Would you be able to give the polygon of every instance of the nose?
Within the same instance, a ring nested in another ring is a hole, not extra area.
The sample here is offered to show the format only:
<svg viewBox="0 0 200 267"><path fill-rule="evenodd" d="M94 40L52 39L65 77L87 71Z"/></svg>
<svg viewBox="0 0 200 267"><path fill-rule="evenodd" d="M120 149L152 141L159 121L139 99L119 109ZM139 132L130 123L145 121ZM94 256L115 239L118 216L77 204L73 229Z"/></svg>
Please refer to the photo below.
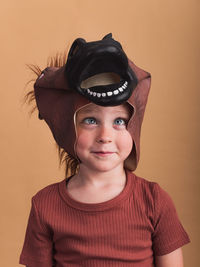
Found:
<svg viewBox="0 0 200 267"><path fill-rule="evenodd" d="M104 126L102 125L99 129L98 134L96 140L97 143L111 143L112 141L112 129L108 128L110 127Z"/></svg>

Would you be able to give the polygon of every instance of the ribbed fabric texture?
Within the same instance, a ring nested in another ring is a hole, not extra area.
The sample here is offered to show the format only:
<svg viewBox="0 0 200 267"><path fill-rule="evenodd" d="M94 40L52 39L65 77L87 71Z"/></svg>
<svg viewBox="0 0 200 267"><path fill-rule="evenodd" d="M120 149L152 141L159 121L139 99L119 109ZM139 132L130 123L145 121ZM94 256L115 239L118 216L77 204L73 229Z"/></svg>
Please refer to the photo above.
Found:
<svg viewBox="0 0 200 267"><path fill-rule="evenodd" d="M93 204L80 203L71 198L68 193L66 187L66 180L49 186L41 190L32 199L32 206L29 218L24 245L20 258L20 263L32 267L61 267L74 266L97 267L109 266L116 267L120 266L149 267L154 267L154 256L167 254L182 246L190 241L178 218L173 202L165 191L156 183L138 177L127 170L127 179L125 187L119 195L112 199L103 203Z"/></svg>

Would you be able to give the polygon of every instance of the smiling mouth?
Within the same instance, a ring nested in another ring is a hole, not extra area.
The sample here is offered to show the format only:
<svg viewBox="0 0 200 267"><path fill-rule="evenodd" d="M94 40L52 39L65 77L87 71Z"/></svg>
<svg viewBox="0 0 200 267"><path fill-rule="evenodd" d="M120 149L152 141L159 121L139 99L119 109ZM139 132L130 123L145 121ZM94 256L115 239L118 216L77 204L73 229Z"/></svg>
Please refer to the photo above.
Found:
<svg viewBox="0 0 200 267"><path fill-rule="evenodd" d="M92 153L99 156L104 157L114 154L116 152L109 152L99 151L96 151L92 152Z"/></svg>

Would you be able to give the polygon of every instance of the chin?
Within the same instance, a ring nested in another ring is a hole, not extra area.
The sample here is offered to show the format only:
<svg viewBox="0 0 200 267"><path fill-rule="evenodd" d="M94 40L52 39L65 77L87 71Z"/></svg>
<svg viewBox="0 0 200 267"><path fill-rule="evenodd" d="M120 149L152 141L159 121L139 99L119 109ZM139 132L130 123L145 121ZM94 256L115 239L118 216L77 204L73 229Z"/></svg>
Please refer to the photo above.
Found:
<svg viewBox="0 0 200 267"><path fill-rule="evenodd" d="M121 164L116 164L104 163L101 163L97 164L92 164L87 167L92 170L100 173L103 172L108 172L114 170L118 168L120 168Z"/></svg>

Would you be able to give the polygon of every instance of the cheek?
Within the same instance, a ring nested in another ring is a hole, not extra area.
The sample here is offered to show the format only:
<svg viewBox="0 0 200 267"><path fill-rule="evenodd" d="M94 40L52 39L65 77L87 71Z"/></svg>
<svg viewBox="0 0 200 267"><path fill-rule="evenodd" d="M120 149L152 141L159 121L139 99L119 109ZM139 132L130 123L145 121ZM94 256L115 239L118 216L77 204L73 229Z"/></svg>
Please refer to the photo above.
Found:
<svg viewBox="0 0 200 267"><path fill-rule="evenodd" d="M78 135L76 139L76 143L75 148L77 155L84 149L88 147L90 144L91 139L89 134L84 131L79 131Z"/></svg>
<svg viewBox="0 0 200 267"><path fill-rule="evenodd" d="M77 138L76 145L76 149L80 149L85 147L85 145L88 141L87 138L88 140L87 135L79 135Z"/></svg>
<svg viewBox="0 0 200 267"><path fill-rule="evenodd" d="M123 149L124 154L128 155L127 156L127 158L130 153L131 153L133 145L133 140L129 132L127 131L125 131L122 136L121 134L120 137L118 139L118 144L120 145L121 149Z"/></svg>

